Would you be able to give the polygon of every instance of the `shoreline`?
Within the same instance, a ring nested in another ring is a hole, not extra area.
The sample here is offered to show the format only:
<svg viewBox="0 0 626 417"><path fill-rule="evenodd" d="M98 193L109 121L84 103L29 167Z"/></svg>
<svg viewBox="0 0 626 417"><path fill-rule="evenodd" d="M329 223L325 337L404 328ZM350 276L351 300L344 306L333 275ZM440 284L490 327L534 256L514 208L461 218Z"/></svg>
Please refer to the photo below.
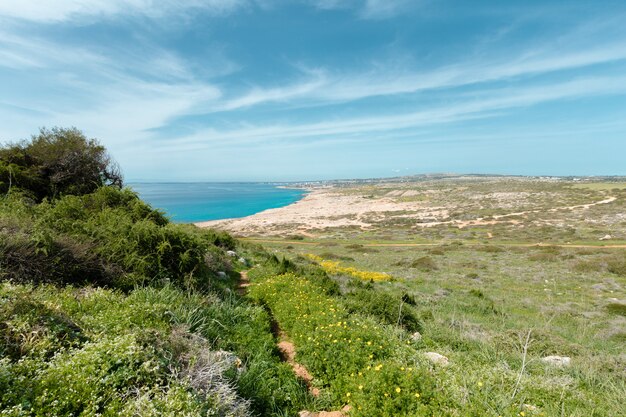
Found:
<svg viewBox="0 0 626 417"><path fill-rule="evenodd" d="M200 221L187 223L202 228L209 228L222 223L228 223L240 221L247 219L253 218L260 215L275 211L282 210L295 205L303 201L316 192L321 191L317 188L305 187L276 186L275 188L303 190L303 194L299 199L284 206L264 209L264 210L246 216Z"/></svg>

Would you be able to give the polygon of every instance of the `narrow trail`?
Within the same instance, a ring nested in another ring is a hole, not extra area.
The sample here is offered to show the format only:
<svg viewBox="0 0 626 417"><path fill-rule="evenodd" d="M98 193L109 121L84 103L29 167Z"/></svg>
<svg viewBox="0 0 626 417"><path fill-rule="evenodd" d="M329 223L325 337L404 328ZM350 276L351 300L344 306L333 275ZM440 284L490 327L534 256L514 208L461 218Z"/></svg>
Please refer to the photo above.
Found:
<svg viewBox="0 0 626 417"><path fill-rule="evenodd" d="M241 271L240 274L240 279L236 289L236 292L241 296L242 296L246 295L247 291L247 289L251 284L248 277L248 272L247 270L245 271Z"/></svg>
<svg viewBox="0 0 626 417"><path fill-rule="evenodd" d="M296 352L294 344L290 341L285 333L280 330L278 336L279 342L277 346L281 354L281 358L291 366L295 375L305 383L311 395L315 397L319 397L321 391L317 388L312 386L313 377L306 368L306 367L295 361Z"/></svg>
<svg viewBox="0 0 626 417"><path fill-rule="evenodd" d="M280 328L276 322L272 318L272 332L278 341L277 345L282 360L290 365L295 375L305 383L310 394L316 398L321 394L319 388L312 386L313 377L304 365L297 362L295 358L296 354L295 345L290 341L288 337ZM305 410L299 412L299 417L345 417L350 408L348 405L340 411L325 411L313 412ZM242 296L246 295L249 287L252 285L249 279L247 270L240 272L240 279L236 289L237 293Z"/></svg>

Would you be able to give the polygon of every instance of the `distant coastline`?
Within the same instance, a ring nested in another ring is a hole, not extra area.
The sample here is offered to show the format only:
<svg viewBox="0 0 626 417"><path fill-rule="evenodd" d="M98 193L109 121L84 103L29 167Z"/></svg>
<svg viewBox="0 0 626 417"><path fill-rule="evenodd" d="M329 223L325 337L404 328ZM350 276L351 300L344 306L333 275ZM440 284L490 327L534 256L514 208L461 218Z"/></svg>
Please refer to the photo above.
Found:
<svg viewBox="0 0 626 417"><path fill-rule="evenodd" d="M212 182L196 183L174 182L137 182L128 184L132 189L139 193L140 197L149 203L154 207L164 211L176 223L193 223L246 217L270 209L284 207L302 199L308 192L305 188L284 183L230 183Z"/></svg>

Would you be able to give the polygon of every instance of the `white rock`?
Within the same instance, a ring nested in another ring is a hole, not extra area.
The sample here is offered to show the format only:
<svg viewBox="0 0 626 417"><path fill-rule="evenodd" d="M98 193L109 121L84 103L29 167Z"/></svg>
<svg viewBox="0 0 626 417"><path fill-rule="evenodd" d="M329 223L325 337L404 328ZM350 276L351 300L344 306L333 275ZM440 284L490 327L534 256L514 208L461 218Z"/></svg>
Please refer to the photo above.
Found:
<svg viewBox="0 0 626 417"><path fill-rule="evenodd" d="M531 411L529 412L534 412L538 411L538 407L531 404L523 404L522 407L526 410Z"/></svg>
<svg viewBox="0 0 626 417"><path fill-rule="evenodd" d="M437 365L445 366L449 365L449 359L445 356L435 352L427 352L423 354L425 355L424 356L433 363Z"/></svg>
<svg viewBox="0 0 626 417"><path fill-rule="evenodd" d="M571 363L571 357L551 355L553 356L548 356L541 359L542 361L543 362L551 365L563 367L565 366L569 366Z"/></svg>
<svg viewBox="0 0 626 417"><path fill-rule="evenodd" d="M608 234L604 236L599 239L600 241L611 240L612 238L612 236Z"/></svg>
<svg viewBox="0 0 626 417"><path fill-rule="evenodd" d="M237 257L237 253L234 251L230 250L225 253L229 256L233 257Z"/></svg>
<svg viewBox="0 0 626 417"><path fill-rule="evenodd" d="M422 336L419 332L418 333L417 331L412 334L411 334L410 338L413 342L417 342L421 340Z"/></svg>
<svg viewBox="0 0 626 417"><path fill-rule="evenodd" d="M222 279L226 279L227 277L227 276L226 272L222 271L218 271L217 273L218 277Z"/></svg>
<svg viewBox="0 0 626 417"><path fill-rule="evenodd" d="M247 260L245 258L241 257L238 260L238 262L242 263L242 264L247 266L248 264Z"/></svg>

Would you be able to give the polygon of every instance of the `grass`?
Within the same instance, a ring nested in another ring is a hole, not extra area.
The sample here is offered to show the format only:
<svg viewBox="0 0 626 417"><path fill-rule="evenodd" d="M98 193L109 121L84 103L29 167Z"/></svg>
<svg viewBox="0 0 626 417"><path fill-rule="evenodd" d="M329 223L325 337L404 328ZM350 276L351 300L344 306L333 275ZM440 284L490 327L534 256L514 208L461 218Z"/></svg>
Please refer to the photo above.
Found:
<svg viewBox="0 0 626 417"><path fill-rule="evenodd" d="M527 364L521 377L522 385L517 395L546 415L586 415L619 415L620 399L626 392L622 346L626 329L618 318L623 316L623 304L609 301L626 297L624 276L609 270L609 264L621 265L620 260L626 258L626 250L611 249L508 246L495 242L488 245L451 245L431 247L388 247L378 253L356 255L344 245L332 246L333 252L337 257L350 256L355 260L346 263L357 269L384 271L395 277L394 281L373 283L366 288L354 287L353 279L340 274L331 274L341 288L341 303L351 312L373 318L379 323L402 328L401 324L389 318L389 312L375 312L382 298L400 300L404 293L413 299L414 305L405 304L417 318L421 338L418 351L436 351L449 357L454 366L447 369L455 391L464 392L469 380L486 385L489 379L489 404L506 405L498 409L502 415L515 415L524 410L521 403L516 411L506 408L522 364L523 339L530 329ZM300 253L321 253L329 248L312 245L285 250L283 244L266 245L279 253L293 257ZM540 366L540 358L550 355L572 356L572 367L557 369ZM431 251L436 251L436 269L424 271L410 267L409 259L435 258ZM353 294L362 291L358 297L360 308L354 308ZM468 401L480 409L488 406L475 404L476 396ZM388 308L398 314L400 302ZM492 415L486 408L476 415ZM497 383L492 379L496 374L502 378ZM404 328L407 338L413 329Z"/></svg>
<svg viewBox="0 0 626 417"><path fill-rule="evenodd" d="M598 190L621 190L626 189L626 182L593 182L589 183L574 184L571 188L584 189L588 189L597 191Z"/></svg>
<svg viewBox="0 0 626 417"><path fill-rule="evenodd" d="M416 286L407 281L378 282L364 286L355 278L336 276L332 279L339 284L340 293L328 292L317 284L328 279L318 275L312 276L296 269L284 276L269 268L255 268L252 296L268 307L279 324L297 346L297 360L306 365L335 408L352 405L351 415L523 415L558 415L564 411L568 416L615 415L621 407L621 398L625 392L623 371L619 371L622 332L597 340L592 328L602 331L603 324L572 316L572 310L561 310L562 303L550 294L553 311L541 311L541 304L531 305L528 300L511 294L512 286L506 289L508 297L504 300L483 286L467 289L467 283L448 282L445 289L432 287L424 277ZM403 299L418 321L415 328L404 328L400 320L388 320L388 311L398 312ZM556 368L541 364L540 358L550 355L562 355L574 358L572 367ZM447 367L430 366L422 354L429 350L449 356L452 365ZM462 247L455 253L476 257L476 253L492 257L503 253L471 252ZM389 304L391 308L378 308L381 300L395 298L401 302ZM622 311L610 305L604 314L609 319ZM418 327L422 336L411 342L411 334ZM417 377L406 372L409 368L418 373L419 386L413 385ZM551 287L558 293L562 285L552 282ZM508 265L515 255L506 253ZM596 355L603 351L603 360ZM522 255L520 262L528 263Z"/></svg>
<svg viewBox="0 0 626 417"><path fill-rule="evenodd" d="M0 363L0 409L3 415L27 416L70 415L172 415L275 416L292 415L305 408L314 409L321 407L278 355L271 329L271 318L263 308L234 295L234 285L244 264L226 255L225 250L236 249L241 255L253 260L256 251L247 252L229 235L182 225L174 225L127 190L103 188L83 196L69 196L35 205L15 194L0 199Z"/></svg>
<svg viewBox="0 0 626 417"><path fill-rule="evenodd" d="M498 224L460 228L447 225L415 229L405 218L389 219L366 230L352 228L318 231L316 237L285 234L286 239L263 239L262 246L235 240L227 234L171 224L129 191L105 188L81 197L69 196L35 205L15 194L0 200L0 407L3 415L172 415L279 416L296 415L302 410L337 410L350 405L349 416L616 416L622 413L626 389L625 337L626 249L600 247L626 241L625 194L621 189L524 179L437 179L432 181L359 185L342 188L343 193L417 201L423 205L454 207L450 214L459 220L541 208L542 212L519 217L520 224ZM296 345L296 360L309 370L321 395L314 399L276 349L278 329ZM248 260L252 285L247 296L236 295L238 272L248 267L236 260L241 256ZM551 207L581 204L601 200L610 194L619 198L613 203L578 211L550 211ZM541 360L550 354L571 357L571 366L550 366ZM428 359L429 351L448 357L448 366L437 365ZM237 258L225 256L226 249L238 251ZM611 241L597 240L608 233Z"/></svg>

